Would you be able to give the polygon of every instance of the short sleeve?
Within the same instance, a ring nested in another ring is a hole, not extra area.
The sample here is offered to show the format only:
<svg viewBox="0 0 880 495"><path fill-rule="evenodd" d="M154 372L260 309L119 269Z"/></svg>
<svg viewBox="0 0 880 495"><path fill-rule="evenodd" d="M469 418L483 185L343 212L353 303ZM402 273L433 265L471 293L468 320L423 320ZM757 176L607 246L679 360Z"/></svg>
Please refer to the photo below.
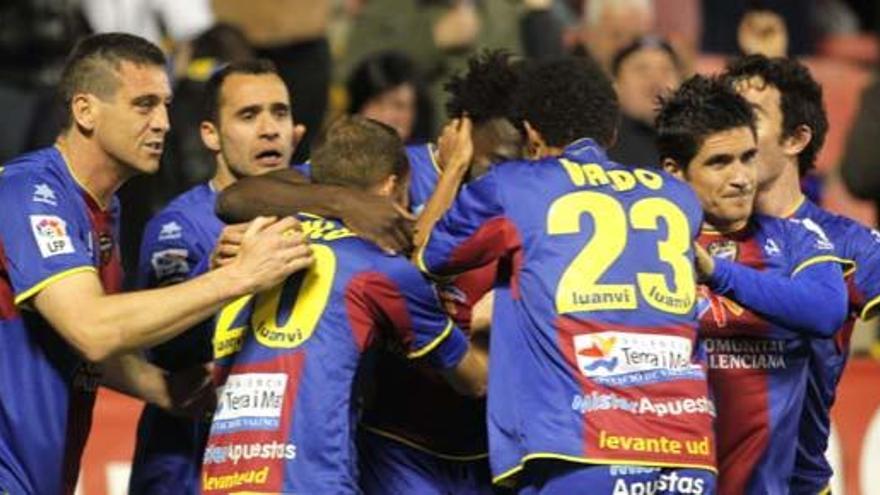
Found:
<svg viewBox="0 0 880 495"><path fill-rule="evenodd" d="M394 332L394 336L401 344L408 358L425 358L434 366L445 369L455 366L462 358L467 348L467 339L442 309L435 289L414 266L401 259L394 259L381 273L375 272L371 274L371 280L363 294L370 304Z"/></svg>
<svg viewBox="0 0 880 495"><path fill-rule="evenodd" d="M54 282L71 274L86 271L96 271L92 250L94 249L91 228L85 213L76 209L82 204L80 199L68 193L61 182L52 177L20 172L8 177L8 170L0 176L0 235L6 265L15 295L15 303L20 305Z"/></svg>
<svg viewBox="0 0 880 495"><path fill-rule="evenodd" d="M504 209L499 197L497 169L492 167L489 172L476 180L464 185L449 209L433 228L426 244L418 254L417 259L420 269L427 273L437 275L452 275L485 265L501 257L518 246L521 242L512 221L504 216Z"/></svg>

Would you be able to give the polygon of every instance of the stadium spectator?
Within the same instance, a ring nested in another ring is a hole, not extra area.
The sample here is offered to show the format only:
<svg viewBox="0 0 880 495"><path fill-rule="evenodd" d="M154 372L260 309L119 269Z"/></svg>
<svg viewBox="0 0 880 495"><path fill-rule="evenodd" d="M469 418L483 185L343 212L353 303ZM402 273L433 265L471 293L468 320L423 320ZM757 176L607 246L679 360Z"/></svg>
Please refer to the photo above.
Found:
<svg viewBox="0 0 880 495"><path fill-rule="evenodd" d="M615 55L612 64L611 71L614 78L614 87L621 107L621 119L615 144L609 148L608 153L610 158L620 163L639 166L654 166L659 163L656 146L656 132L654 128L654 122L659 106L658 97L675 90L681 82L682 76L681 67L677 56L670 45L661 39L649 36L638 39Z"/></svg>
<svg viewBox="0 0 880 495"><path fill-rule="evenodd" d="M405 143L410 140L416 120L419 95L424 99L421 89L420 78L412 61L400 52L387 51L373 54L366 57L355 67L349 77L346 85L349 99L348 113L360 115L383 123L395 129Z"/></svg>

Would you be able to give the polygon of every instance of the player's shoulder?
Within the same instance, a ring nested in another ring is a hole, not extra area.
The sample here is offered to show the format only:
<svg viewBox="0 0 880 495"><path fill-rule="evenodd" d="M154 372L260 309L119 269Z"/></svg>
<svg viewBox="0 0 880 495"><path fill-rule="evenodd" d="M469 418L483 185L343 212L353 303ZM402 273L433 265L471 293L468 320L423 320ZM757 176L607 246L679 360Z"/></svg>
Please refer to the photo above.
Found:
<svg viewBox="0 0 880 495"><path fill-rule="evenodd" d="M439 165L436 160L436 147L431 143L422 143L420 144L410 144L405 147L405 152L410 162L411 167L415 168L426 167L439 171Z"/></svg>
<svg viewBox="0 0 880 495"><path fill-rule="evenodd" d="M217 195L208 183L204 183L195 186L172 199L160 212L159 215L167 213L176 213L186 215L202 215L207 214L214 215L214 209Z"/></svg>
<svg viewBox="0 0 880 495"><path fill-rule="evenodd" d="M15 192L33 193L37 199L43 198L50 202L54 197L67 189L69 180L63 158L56 148L50 147L23 154L4 164L0 170L0 185L7 194Z"/></svg>
<svg viewBox="0 0 880 495"><path fill-rule="evenodd" d="M831 212L806 199L791 218L798 219L808 219L819 225L835 241L843 245L855 242L856 244L866 242L873 244L880 239L880 233L851 218Z"/></svg>

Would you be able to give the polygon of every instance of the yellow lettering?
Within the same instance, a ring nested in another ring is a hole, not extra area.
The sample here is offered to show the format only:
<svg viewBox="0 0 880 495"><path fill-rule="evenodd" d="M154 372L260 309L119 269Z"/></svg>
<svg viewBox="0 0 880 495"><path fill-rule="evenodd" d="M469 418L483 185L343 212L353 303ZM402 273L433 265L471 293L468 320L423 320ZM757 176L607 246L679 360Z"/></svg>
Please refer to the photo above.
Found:
<svg viewBox="0 0 880 495"><path fill-rule="evenodd" d="M663 179L661 175L655 172L648 170L639 168L634 170L635 176L641 184L650 189L655 190L659 190L663 185Z"/></svg>
<svg viewBox="0 0 880 495"><path fill-rule="evenodd" d="M586 164L582 166L583 171L587 179L591 186L609 185L610 181L604 170L600 165L593 163L589 164Z"/></svg>
<svg viewBox="0 0 880 495"><path fill-rule="evenodd" d="M574 185L579 187L586 185L586 178L582 170L579 165L565 158L560 158L560 162L568 174L569 178Z"/></svg>
<svg viewBox="0 0 880 495"><path fill-rule="evenodd" d="M637 183L635 177L629 171L621 170L611 170L606 173L612 182L612 186L615 191L623 192L631 190L635 188Z"/></svg>

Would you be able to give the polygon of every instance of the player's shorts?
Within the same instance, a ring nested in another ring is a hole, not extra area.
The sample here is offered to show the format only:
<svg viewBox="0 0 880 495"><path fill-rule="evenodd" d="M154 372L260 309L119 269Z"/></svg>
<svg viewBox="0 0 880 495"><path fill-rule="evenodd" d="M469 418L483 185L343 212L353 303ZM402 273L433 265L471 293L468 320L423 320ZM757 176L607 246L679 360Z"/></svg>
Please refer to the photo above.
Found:
<svg viewBox="0 0 880 495"><path fill-rule="evenodd" d="M365 430L361 427L359 435L359 445L360 485L365 495L491 495L499 493L492 489L489 464L486 458L470 461L460 461L443 459L393 440Z"/></svg>
<svg viewBox="0 0 880 495"><path fill-rule="evenodd" d="M586 466L574 463L558 461L532 461L527 464L518 493L522 495L578 495L582 494L599 495L707 495L715 493L715 474L708 470L630 466Z"/></svg>
<svg viewBox="0 0 880 495"><path fill-rule="evenodd" d="M210 427L209 423L173 416L152 405L148 405L144 408L138 428L138 438L129 485L129 495L193 495L199 493L199 475L201 467L202 456Z"/></svg>

